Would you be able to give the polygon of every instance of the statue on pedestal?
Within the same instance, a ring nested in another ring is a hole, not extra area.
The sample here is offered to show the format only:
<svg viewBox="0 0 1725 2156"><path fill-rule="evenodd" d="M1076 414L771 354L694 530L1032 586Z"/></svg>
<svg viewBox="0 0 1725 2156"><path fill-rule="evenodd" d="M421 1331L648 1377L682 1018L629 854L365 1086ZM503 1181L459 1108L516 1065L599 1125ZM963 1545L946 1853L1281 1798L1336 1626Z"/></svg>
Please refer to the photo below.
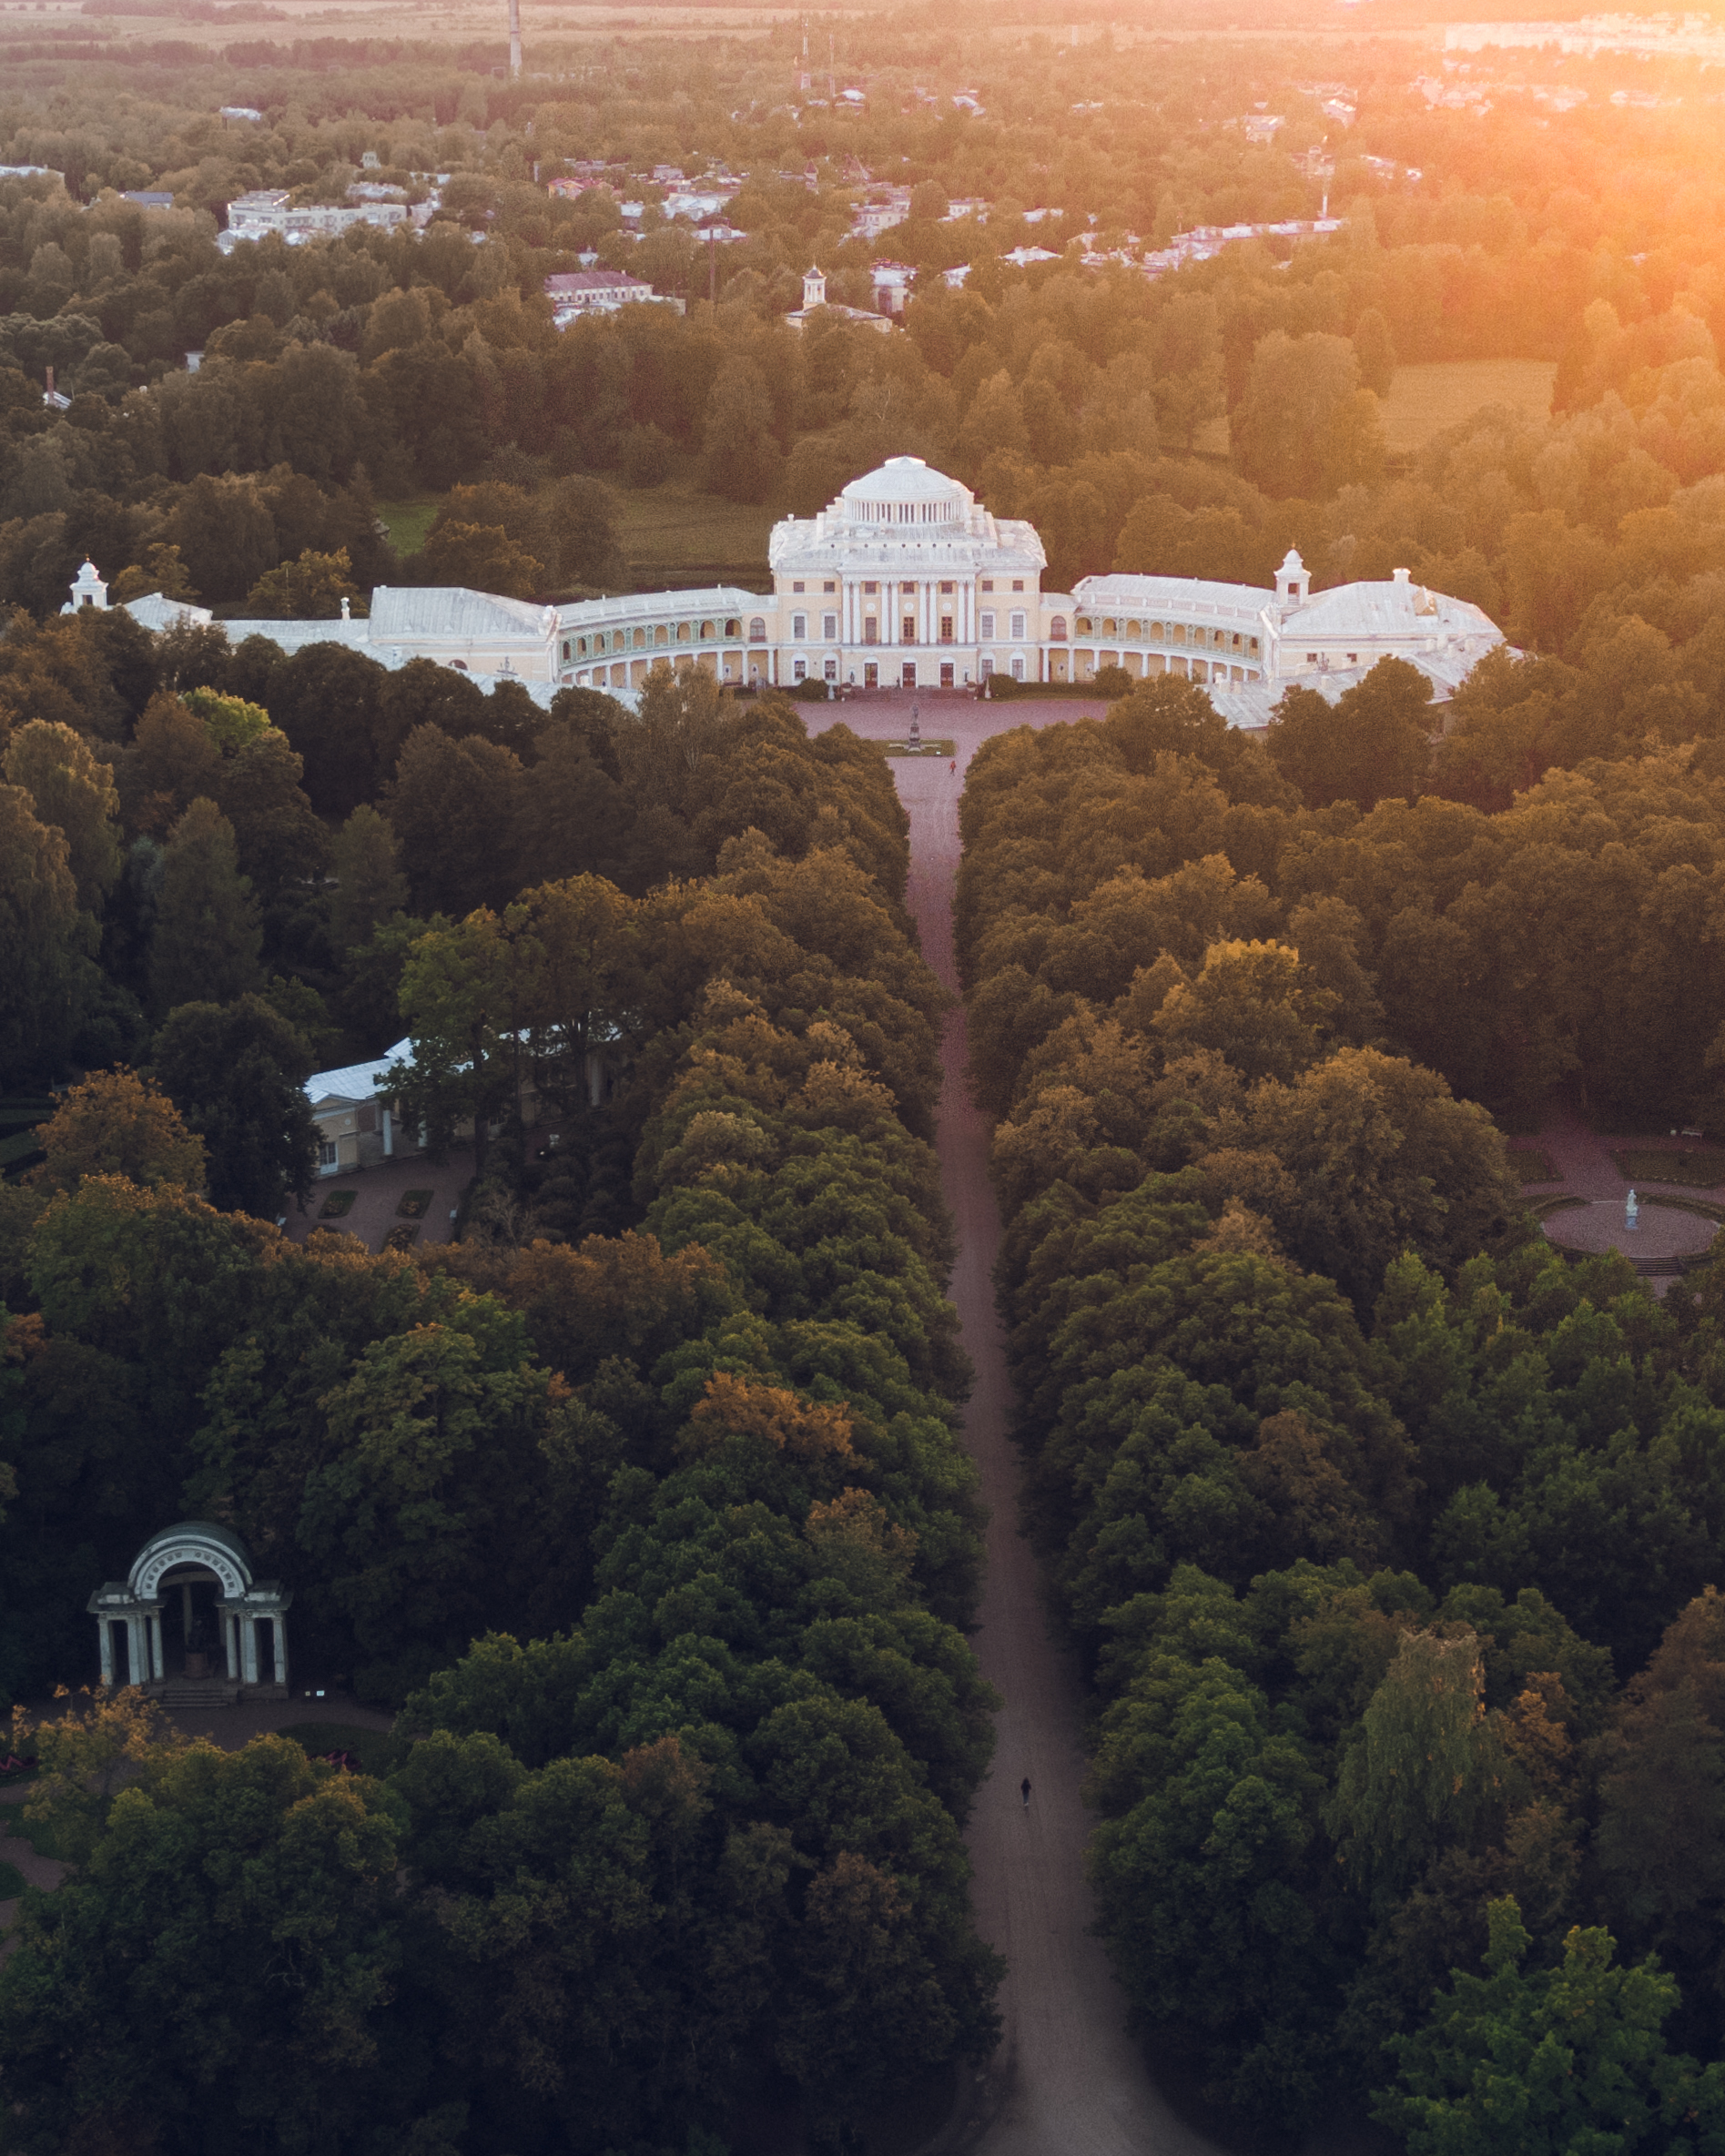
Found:
<svg viewBox="0 0 1725 2156"><path fill-rule="evenodd" d="M1627 1196L1625 1207L1625 1226L1627 1231L1637 1231L1639 1228L1639 1204L1635 1190L1631 1188Z"/></svg>

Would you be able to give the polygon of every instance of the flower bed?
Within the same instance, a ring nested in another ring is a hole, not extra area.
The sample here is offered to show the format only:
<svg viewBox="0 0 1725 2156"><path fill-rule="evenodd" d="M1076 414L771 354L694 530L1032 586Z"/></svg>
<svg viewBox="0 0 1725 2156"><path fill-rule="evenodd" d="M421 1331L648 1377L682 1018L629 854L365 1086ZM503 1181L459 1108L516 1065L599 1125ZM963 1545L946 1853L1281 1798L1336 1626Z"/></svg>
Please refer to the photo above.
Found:
<svg viewBox="0 0 1725 2156"><path fill-rule="evenodd" d="M347 1215L357 1199L358 1192L353 1190L335 1190L326 1195L320 1208L319 1219L336 1219Z"/></svg>
<svg viewBox="0 0 1725 2156"><path fill-rule="evenodd" d="M398 1216L410 1220L420 1220L424 1217L434 1194L431 1189L411 1189L403 1194L396 1209Z"/></svg>

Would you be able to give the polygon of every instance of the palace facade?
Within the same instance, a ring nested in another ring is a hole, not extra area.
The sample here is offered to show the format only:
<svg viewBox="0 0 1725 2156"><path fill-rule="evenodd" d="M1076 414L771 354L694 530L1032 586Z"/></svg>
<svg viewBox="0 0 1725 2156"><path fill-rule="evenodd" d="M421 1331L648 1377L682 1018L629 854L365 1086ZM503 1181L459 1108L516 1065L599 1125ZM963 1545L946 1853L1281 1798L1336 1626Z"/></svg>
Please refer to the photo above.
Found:
<svg viewBox="0 0 1725 2156"><path fill-rule="evenodd" d="M1158 576L1111 574L1081 579L1071 593L1043 591L1046 552L1031 523L996 517L965 486L913 457L898 457L852 482L814 519L784 519L770 534L771 593L730 587L631 595L546 607L459 589L379 588L368 621L236 621L221 624L233 641L256 633L295 651L313 643L340 643L393 668L419 656L450 665L485 684L513 679L546 704L563 686L593 687L632 701L655 661L703 668L740 687L825 683L831 693L884 688L974 690L994 673L1024 683L1081 683L1116 665L1136 679L1172 675L1202 683L1230 724L1261 727L1288 685L1309 685L1333 700L1385 655L1404 659L1426 674L1442 702L1504 635L1478 607L1415 583L1407 571L1312 594L1303 561L1290 551L1273 588ZM154 595L129 606L152 629L187 619L208 623L208 612ZM87 562L67 608L107 604L106 585Z"/></svg>

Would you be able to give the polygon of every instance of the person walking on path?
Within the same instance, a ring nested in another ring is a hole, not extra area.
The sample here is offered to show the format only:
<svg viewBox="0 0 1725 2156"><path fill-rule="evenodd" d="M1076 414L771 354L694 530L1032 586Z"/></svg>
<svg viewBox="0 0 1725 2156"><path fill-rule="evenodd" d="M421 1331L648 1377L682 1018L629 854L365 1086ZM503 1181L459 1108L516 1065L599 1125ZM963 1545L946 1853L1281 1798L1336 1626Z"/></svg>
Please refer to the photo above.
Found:
<svg viewBox="0 0 1725 2156"><path fill-rule="evenodd" d="M957 765L955 757L949 764L949 774L956 775Z"/></svg>
<svg viewBox="0 0 1725 2156"><path fill-rule="evenodd" d="M1027 1775L1022 1781L1020 1787L1023 1807L1028 1810L1030 1805L1031 1791L1031 1782Z"/></svg>

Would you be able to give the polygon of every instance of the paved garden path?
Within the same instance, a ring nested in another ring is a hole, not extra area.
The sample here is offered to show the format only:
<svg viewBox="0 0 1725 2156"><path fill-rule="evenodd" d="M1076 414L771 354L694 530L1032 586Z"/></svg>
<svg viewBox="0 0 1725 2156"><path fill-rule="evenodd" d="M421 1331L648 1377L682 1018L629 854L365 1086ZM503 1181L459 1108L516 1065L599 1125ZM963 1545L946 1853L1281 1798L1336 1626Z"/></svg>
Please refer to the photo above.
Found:
<svg viewBox="0 0 1725 2156"><path fill-rule="evenodd" d="M1725 1202L1725 1188L1687 1184L1645 1175L1635 1186L1641 1202L1638 1230L1628 1230L1623 1209L1631 1183L1612 1156L1628 1149L1645 1154L1674 1154L1700 1146L1700 1140L1679 1134L1629 1138L1597 1133L1570 1109L1559 1108L1548 1114L1537 1136L1511 1139L1512 1147L1542 1152L1555 1173L1552 1178L1523 1186L1529 1201L1569 1197L1585 1200L1586 1210L1568 1207L1553 1214L1544 1222L1547 1238L1562 1248L1590 1251L1616 1249L1640 1263L1700 1252L1711 1243L1714 1224L1681 1210L1647 1202L1662 1196ZM1667 1291L1673 1274L1652 1276L1647 1283L1657 1295Z"/></svg>
<svg viewBox="0 0 1725 2156"><path fill-rule="evenodd" d="M968 1837L975 1871L972 1897L980 1931L1009 1960L1001 1999L1006 2034L994 2068L998 2116L979 2145L990 2156L1190 2156L1215 2146L1178 2120L1155 2088L1127 2028L1126 2004L1091 1927L1091 1909L1082 1856L1091 1823L1079 1797L1086 1763L1081 1738L1081 1676L1049 1635L1036 1562L1018 1530L1018 1459L1006 1433L1010 1387L989 1277L1001 1230L987 1170L989 1129L968 1098L965 1015L956 1008L947 1020L941 1047L945 1078L938 1136L944 1191L957 1225L959 1254L951 1288L978 1379L965 1421L991 1514L980 1627L975 1643L984 1672L1004 1696L993 1773L979 1792ZM1060 721L1087 708L1069 702L998 705L923 700L923 731L954 739L959 769L951 774L946 760L893 763L911 822L910 903L927 958L947 987L956 990L950 909L959 848L957 807L967 757L985 735L1019 724ZM864 705L843 714L857 732L888 736L904 726L904 712ZM1033 1787L1028 1809L1019 1788L1027 1775Z"/></svg>

